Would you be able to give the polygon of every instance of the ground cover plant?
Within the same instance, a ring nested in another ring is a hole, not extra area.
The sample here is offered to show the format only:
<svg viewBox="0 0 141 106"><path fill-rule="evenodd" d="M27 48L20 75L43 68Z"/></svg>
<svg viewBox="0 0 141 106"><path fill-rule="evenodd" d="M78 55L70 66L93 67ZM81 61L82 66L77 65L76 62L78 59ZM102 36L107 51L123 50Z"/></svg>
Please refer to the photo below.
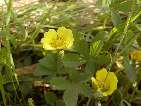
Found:
<svg viewBox="0 0 141 106"><path fill-rule="evenodd" d="M17 8L14 4L15 0L5 0L4 4L0 8L0 105L3 106L140 106L141 104L141 0L86 0L39 0L39 2L34 2Z"/></svg>

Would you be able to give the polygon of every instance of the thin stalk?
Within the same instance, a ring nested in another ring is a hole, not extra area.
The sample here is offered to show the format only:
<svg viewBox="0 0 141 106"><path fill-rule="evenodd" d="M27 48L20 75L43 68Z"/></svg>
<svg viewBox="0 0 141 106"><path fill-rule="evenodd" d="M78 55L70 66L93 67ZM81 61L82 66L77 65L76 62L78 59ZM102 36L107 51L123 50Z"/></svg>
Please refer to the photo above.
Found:
<svg viewBox="0 0 141 106"><path fill-rule="evenodd" d="M19 101L20 101L20 98L18 97L18 93L17 93L15 85L13 76L14 76L16 80L15 74L15 67L11 51L10 41L9 40L11 35L10 34L10 24L12 12L12 6L13 0L8 0L6 1L5 1L7 8L6 14L5 18L3 22L4 26L3 27L3 35L4 47L5 47L7 51L6 56L7 64L6 65L10 68L9 71L10 74L8 76L12 82L12 84L14 88L16 95ZM18 80L17 81L16 79L17 83L19 86ZM22 105L21 101L20 104Z"/></svg>
<svg viewBox="0 0 141 106"><path fill-rule="evenodd" d="M4 106L8 106L7 105L5 94L6 95L3 85L3 78L1 72L0 73L0 89L3 101L4 105ZM2 71L2 66L0 66L0 71Z"/></svg>
<svg viewBox="0 0 141 106"><path fill-rule="evenodd" d="M127 21L126 22L126 26L125 24L124 30L122 34L122 37L120 41L119 45L123 45L121 44L124 43L125 38L127 37L127 33L129 25L132 21L133 21L132 16L134 12L134 8L135 4L134 6L135 2L133 2L132 6L133 8L131 12L128 17ZM110 70L112 66L116 60L117 58L117 54L116 54L118 51L120 47L121 46L118 46L115 51L115 55L112 61L112 62L106 67ZM136 18L137 19L138 14L135 19L134 17L134 22Z"/></svg>
<svg viewBox="0 0 141 106"><path fill-rule="evenodd" d="M92 99L93 98L88 98L88 100L86 104L86 106L89 106Z"/></svg>

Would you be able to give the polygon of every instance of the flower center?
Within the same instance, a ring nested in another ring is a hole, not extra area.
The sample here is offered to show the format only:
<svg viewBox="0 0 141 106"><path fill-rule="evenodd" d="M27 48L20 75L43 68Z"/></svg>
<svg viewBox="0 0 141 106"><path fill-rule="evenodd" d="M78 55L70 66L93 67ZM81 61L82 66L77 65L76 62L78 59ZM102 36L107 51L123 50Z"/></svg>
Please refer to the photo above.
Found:
<svg viewBox="0 0 141 106"><path fill-rule="evenodd" d="M109 90L110 86L110 85L105 82L105 81L97 81L100 83L98 85L102 92L106 92L105 91Z"/></svg>
<svg viewBox="0 0 141 106"><path fill-rule="evenodd" d="M55 39L49 44L53 45L51 46L58 49L62 49L65 48L65 42L66 42L64 38L63 37L59 37L58 35L57 39Z"/></svg>

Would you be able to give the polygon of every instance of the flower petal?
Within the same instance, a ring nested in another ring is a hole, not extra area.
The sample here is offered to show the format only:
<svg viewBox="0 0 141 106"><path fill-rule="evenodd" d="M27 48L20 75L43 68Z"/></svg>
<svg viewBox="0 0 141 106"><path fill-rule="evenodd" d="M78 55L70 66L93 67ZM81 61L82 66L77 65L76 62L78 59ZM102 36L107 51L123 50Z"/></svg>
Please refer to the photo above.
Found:
<svg viewBox="0 0 141 106"><path fill-rule="evenodd" d="M51 41L53 39L57 39L57 32L53 29L49 29L49 31L44 33L44 38L47 38L47 41Z"/></svg>
<svg viewBox="0 0 141 106"><path fill-rule="evenodd" d="M73 44L74 38L73 39L73 34L71 30L64 27L59 27L57 31L58 35L58 36L64 40L64 44L66 48L70 48Z"/></svg>
<svg viewBox="0 0 141 106"><path fill-rule="evenodd" d="M107 70L105 68L101 68L103 69L97 71L96 74L96 79L99 81L104 81L107 75Z"/></svg>
<svg viewBox="0 0 141 106"><path fill-rule="evenodd" d="M92 82L92 86L96 86L94 85L98 86L98 82L97 81L94 77L91 78Z"/></svg>
<svg viewBox="0 0 141 106"><path fill-rule="evenodd" d="M108 72L106 78L105 83L110 85L112 83L117 83L118 81L116 76L114 72Z"/></svg>
<svg viewBox="0 0 141 106"><path fill-rule="evenodd" d="M54 44L57 38L57 32L53 29L49 29L48 33L47 31L46 33L45 31L44 38L41 39L41 43L42 43L44 49L47 50L55 50L56 48L51 45Z"/></svg>
<svg viewBox="0 0 141 106"><path fill-rule="evenodd" d="M108 90L104 92L103 93L104 96L109 95L110 95L117 89L117 85L118 81L116 76L114 72L108 72L105 82L105 83L108 87Z"/></svg>
<svg viewBox="0 0 141 106"><path fill-rule="evenodd" d="M134 51L130 53L131 59L137 61L141 61L141 51Z"/></svg>
<svg viewBox="0 0 141 106"><path fill-rule="evenodd" d="M92 81L92 85L94 85L94 83L97 87L97 91L101 92L103 95L103 96L107 96L112 94L117 88L118 79L117 78L114 72L106 72L108 71L104 68L102 69L97 71L96 74L96 78L92 77L91 79Z"/></svg>

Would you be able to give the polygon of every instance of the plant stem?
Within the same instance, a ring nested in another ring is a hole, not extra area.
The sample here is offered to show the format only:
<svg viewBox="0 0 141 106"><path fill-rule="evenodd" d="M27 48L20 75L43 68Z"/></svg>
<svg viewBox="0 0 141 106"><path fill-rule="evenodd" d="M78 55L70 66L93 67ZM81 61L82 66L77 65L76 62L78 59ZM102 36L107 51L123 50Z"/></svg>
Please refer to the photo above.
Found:
<svg viewBox="0 0 141 106"><path fill-rule="evenodd" d="M92 99L91 97L89 98L88 99L88 100L86 104L86 106L89 106Z"/></svg>

